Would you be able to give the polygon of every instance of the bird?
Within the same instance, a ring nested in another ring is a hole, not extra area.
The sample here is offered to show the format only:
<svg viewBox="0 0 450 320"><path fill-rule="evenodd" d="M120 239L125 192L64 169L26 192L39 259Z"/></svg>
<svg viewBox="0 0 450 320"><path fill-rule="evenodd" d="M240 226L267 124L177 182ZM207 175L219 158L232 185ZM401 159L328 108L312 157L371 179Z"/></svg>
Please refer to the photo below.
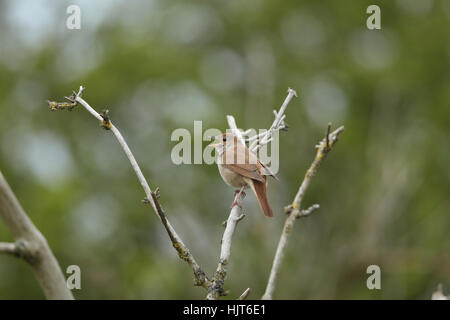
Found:
<svg viewBox="0 0 450 320"><path fill-rule="evenodd" d="M255 194L262 210L266 217L273 217L273 212L268 200L266 185L267 185L267 176L271 176L278 180L275 174L259 160L255 154L251 151L239 140L235 134L227 132L212 138L217 141L209 145L215 148L218 154L217 163L220 174L225 183L232 187L239 188L234 192L245 193L243 189L251 188ZM235 200L231 207L235 205L239 205Z"/></svg>

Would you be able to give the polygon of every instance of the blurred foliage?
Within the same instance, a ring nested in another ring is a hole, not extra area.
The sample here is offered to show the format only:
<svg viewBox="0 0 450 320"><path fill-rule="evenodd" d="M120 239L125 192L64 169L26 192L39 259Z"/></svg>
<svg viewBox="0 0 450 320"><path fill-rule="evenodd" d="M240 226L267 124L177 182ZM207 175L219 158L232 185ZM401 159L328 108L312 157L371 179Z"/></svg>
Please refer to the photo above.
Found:
<svg viewBox="0 0 450 320"><path fill-rule="evenodd" d="M275 298L286 299L392 299L428 299L438 282L450 287L450 169L450 70L450 2L434 0L360 1L345 2L331 1L172 1L20 1L0 1L0 168L30 217L45 236L64 270L72 263L82 267L82 289L74 292L77 299L204 299L205 291L192 285L192 271L179 260L156 216L139 201L145 196L126 158L112 135L101 128L85 110L50 112L45 100L61 100L81 85L86 87L84 98L99 111L108 107L112 120L125 136L152 188L161 187L161 201L170 220L205 270L211 275L217 264L221 236L234 191L222 182L215 165L174 165L170 159L172 130L180 127L193 131L193 120L203 120L203 128L226 129L226 114L233 114L242 128L267 128L273 119L272 110L281 104L290 86L300 94L287 109L288 132L281 132L279 181L269 183L269 196L276 215L271 221L262 215L253 194L245 199L246 218L239 226L234 239L227 286L232 299L248 287L252 288L251 298L261 297L285 217L282 208L292 200L315 151L314 146L323 136L328 122L347 128L309 188L304 204L320 203L321 209L310 217L297 222L289 244ZM44 298L32 272L22 260L0 254L0 299ZM375 2L381 6L382 29L371 31L366 28L366 7ZM375 263L382 269L382 291L366 289L366 268ZM82 14L81 30L68 30L65 26L68 4L79 4ZM8 230L0 222L0 241L12 240Z"/></svg>

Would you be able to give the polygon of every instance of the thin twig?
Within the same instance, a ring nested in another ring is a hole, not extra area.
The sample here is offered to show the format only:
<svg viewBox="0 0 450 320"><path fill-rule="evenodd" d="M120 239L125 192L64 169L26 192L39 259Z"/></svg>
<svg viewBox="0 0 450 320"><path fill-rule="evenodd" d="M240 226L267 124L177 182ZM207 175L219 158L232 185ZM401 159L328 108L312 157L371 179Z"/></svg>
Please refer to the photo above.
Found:
<svg viewBox="0 0 450 320"><path fill-rule="evenodd" d="M12 243L0 242L0 253L12 254L13 255L18 255L18 251L15 243Z"/></svg>
<svg viewBox="0 0 450 320"><path fill-rule="evenodd" d="M278 112L274 111L275 118L271 126L267 132L258 139L257 139L250 144L249 149L254 152L255 152L262 146L270 142L273 134L276 131L282 130L287 128L284 122L285 116L285 111L291 100L295 97L297 97L296 91L288 87L288 94Z"/></svg>
<svg viewBox="0 0 450 320"><path fill-rule="evenodd" d="M159 188L156 188L154 192L151 193L152 198L156 206L159 217L171 240L173 246L176 250L180 258L188 263L188 264L192 269L194 273L195 283L193 283L197 286L201 286L207 289L209 286L209 281L204 271L200 267L189 250L181 241L177 236L175 232L168 221L166 216L158 200L159 196Z"/></svg>
<svg viewBox="0 0 450 320"><path fill-rule="evenodd" d="M272 299L278 278L282 261L287 248L288 240L296 219L300 216L304 215L305 212L309 214L318 208L313 206L305 211L300 210L301 202L313 176L315 175L322 162L328 153L334 146L337 141L340 134L344 131L343 125L330 134L328 128L326 136L317 147L317 152L315 158L307 171L303 181L291 205L285 208L288 214L278 245L274 259L268 282L265 293L261 299L268 300Z"/></svg>
<svg viewBox="0 0 450 320"><path fill-rule="evenodd" d="M101 114L95 111L81 96L85 88L81 86L80 87L78 92L73 92L72 96L66 98L73 103L79 103L92 115L100 122L100 126L106 129L111 130L128 158L135 173L146 195L145 201L151 205L155 213L159 217L169 236L173 246L181 259L187 262L194 272L195 281L195 285L208 288L209 284L209 281L205 274L201 269L193 256L189 250L170 223L167 219L154 193L151 189L128 145L118 129L114 126L110 120L108 111L106 110ZM48 102L51 109L60 104L56 102Z"/></svg>
<svg viewBox="0 0 450 320"><path fill-rule="evenodd" d="M245 300L248 296L251 290L250 288L247 288L241 295L237 300Z"/></svg>
<svg viewBox="0 0 450 320"><path fill-rule="evenodd" d="M286 130L287 126L284 121L285 117L286 117L285 112L287 107L293 98L298 96L297 95L296 91L288 87L288 94L278 112L275 109L274 112L275 118L271 126L267 131L261 132L245 139L244 137L248 134L250 130L242 131L237 128L236 122L233 116L227 114L227 120L229 127L232 131L238 138L238 140L245 144L245 141L251 142L248 148L253 152L257 152L259 148L268 143L272 140L273 133L280 130Z"/></svg>
<svg viewBox="0 0 450 320"><path fill-rule="evenodd" d="M226 116L229 127L236 136L241 143L245 144L245 140L243 136L243 133L237 127L236 122L233 116L229 115Z"/></svg>
<svg viewBox="0 0 450 320"><path fill-rule="evenodd" d="M306 209L305 209L298 211L296 218L299 218L308 216L316 210L320 208L320 206L319 204L315 204Z"/></svg>
<svg viewBox="0 0 450 320"><path fill-rule="evenodd" d="M326 137L326 140L325 145L328 150L329 146L329 137L331 129L331 123L328 123L326 135L325 139Z"/></svg>

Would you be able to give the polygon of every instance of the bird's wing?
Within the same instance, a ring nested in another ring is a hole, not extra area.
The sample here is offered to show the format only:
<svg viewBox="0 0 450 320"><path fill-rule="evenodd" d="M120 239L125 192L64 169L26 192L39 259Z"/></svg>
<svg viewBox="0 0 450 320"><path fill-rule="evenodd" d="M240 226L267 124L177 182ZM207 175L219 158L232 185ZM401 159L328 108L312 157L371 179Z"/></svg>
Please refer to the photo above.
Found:
<svg viewBox="0 0 450 320"><path fill-rule="evenodd" d="M246 165L238 164L224 164L223 166L232 171L245 177L253 179L261 182L265 182L265 176L264 176L259 172L258 167L256 164L244 164Z"/></svg>
<svg viewBox="0 0 450 320"><path fill-rule="evenodd" d="M260 161L258 160L264 171L264 174L267 175L271 176L278 181L279 181L279 178L269 169L271 168L269 168Z"/></svg>
<svg viewBox="0 0 450 320"><path fill-rule="evenodd" d="M229 158L223 154L223 166L232 171L245 177L247 177L261 182L265 182L265 177L262 173L263 167L257 158L256 155L251 152L244 146L240 144L235 144L234 148L227 150L226 154L234 156ZM242 159L236 157L237 154L242 155Z"/></svg>

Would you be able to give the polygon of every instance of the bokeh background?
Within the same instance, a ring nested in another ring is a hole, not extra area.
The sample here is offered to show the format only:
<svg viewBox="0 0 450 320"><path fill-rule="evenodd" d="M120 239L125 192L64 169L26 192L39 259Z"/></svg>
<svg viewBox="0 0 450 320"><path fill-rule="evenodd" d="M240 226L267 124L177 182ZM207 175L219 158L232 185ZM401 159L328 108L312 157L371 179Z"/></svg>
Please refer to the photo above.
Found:
<svg viewBox="0 0 450 320"><path fill-rule="evenodd" d="M232 114L242 128L267 128L273 120L272 110L280 106L290 86L300 94L287 108L288 131L280 134L280 181L269 183L269 197L277 217L271 220L264 218L252 193L243 204L247 215L235 233L226 289L230 290L229 300L235 298L250 286L252 299L262 296L284 220L283 207L291 202L315 153L314 145L324 136L327 122L345 126L345 132L311 184L303 205L318 203L322 206L314 215L296 222L282 269L275 297L281 299L428 299L439 282L447 292L450 285L450 147L450 2L442 0L352 1L194 1L0 1L0 168L31 219L47 238L63 270L74 263L82 268L82 289L73 291L77 299L204 299L205 291L192 285L192 272L177 256L154 213L141 203L143 192L127 160L111 133L101 129L95 119L80 107L71 111L50 112L45 100L61 100L81 85L86 87L84 98L99 111L108 107L113 120L127 140L152 188L161 187L161 202L173 224L208 275L216 269L223 227L234 192L222 182L215 165L176 165L171 162L172 130L185 127L193 133L193 120L203 120L203 128L227 129L226 114ZM0 299L36 299L44 297L38 284L25 261L0 254ZM382 290L366 289L366 267L372 264L381 266ZM380 4L382 30L366 29L366 8L371 4ZM66 8L72 3L81 7L81 30L66 29ZM0 220L0 242L13 240Z"/></svg>

